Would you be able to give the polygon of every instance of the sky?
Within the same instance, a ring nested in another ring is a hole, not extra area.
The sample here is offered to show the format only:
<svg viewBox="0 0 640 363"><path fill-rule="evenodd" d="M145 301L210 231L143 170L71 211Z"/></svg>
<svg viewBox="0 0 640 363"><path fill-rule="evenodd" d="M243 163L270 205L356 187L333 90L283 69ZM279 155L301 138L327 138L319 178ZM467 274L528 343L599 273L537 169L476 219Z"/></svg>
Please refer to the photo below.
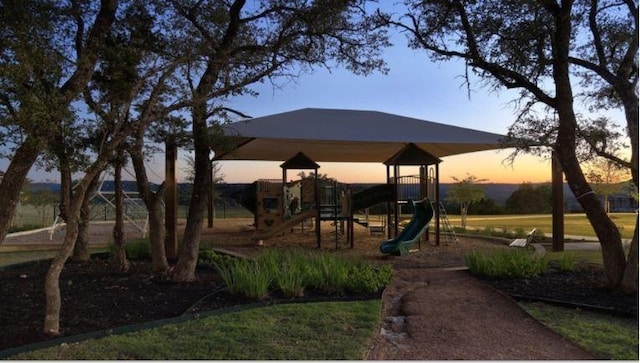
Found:
<svg viewBox="0 0 640 363"><path fill-rule="evenodd" d="M503 90L494 92L482 87L478 79L472 83L470 94L461 77L465 72L463 63L458 61L435 63L430 61L426 53L409 49L403 35L397 35L393 37L394 46L386 50L384 57L390 70L387 74L375 73L368 76L358 76L340 68L329 69L318 67L310 74L306 74L275 87L268 83L261 83L251 87L260 94L256 97L249 95L240 96L228 100L226 105L253 117L258 117L305 108L319 108L352 109L384 112L505 135L509 126L515 121L515 111L510 102L517 97L516 92ZM446 183L472 175L487 182L500 183L547 182L551 180L550 161L526 155L517 157L513 165L505 165L504 161L513 150L507 149L499 151L486 151L442 158L440 169L441 182ZM249 183L259 179L281 179L280 162L220 161L221 173L226 183ZM320 163L319 172L345 183L383 183L386 175L386 168L383 164L341 163ZM153 158L148 168L151 181L160 182L164 174L164 155L158 152ZM34 181L59 181L59 175L45 172L34 167L27 177ZM184 158L187 152L181 151L178 157L178 180L184 181ZM418 173L417 168L403 167L400 175L413 175ZM0 160L0 170L6 170L8 160Z"/></svg>
<svg viewBox="0 0 640 363"><path fill-rule="evenodd" d="M230 100L227 106L241 110L252 117L258 117L305 108L353 109L386 112L441 123L501 134L505 134L515 119L515 112L509 102L515 97L515 93L492 93L473 83L470 97L460 75L464 74L464 66L461 62L432 63L425 53L409 49L402 38L384 54L390 70L386 76L379 73L367 76L358 76L342 69L318 69L312 74L302 76L278 90L266 83L253 88L261 94L257 97L244 96ZM454 182L453 177L463 180L468 174L489 182L502 183L545 182L551 180L550 164L547 160L530 156L519 156L512 167L503 163L513 149L497 151L486 151L442 158L440 169L441 183ZM345 183L383 183L386 176L386 167L382 164L360 163L320 163L319 173L327 175ZM251 182L258 179L281 179L280 162L219 161L225 182ZM418 173L417 168L401 167L401 175L413 175Z"/></svg>

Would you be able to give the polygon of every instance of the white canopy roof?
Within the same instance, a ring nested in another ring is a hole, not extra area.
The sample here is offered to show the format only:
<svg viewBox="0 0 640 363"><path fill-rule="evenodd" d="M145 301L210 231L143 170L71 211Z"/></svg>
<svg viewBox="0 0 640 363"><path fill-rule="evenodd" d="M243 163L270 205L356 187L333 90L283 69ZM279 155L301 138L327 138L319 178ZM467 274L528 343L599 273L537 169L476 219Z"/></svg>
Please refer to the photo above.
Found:
<svg viewBox="0 0 640 363"><path fill-rule="evenodd" d="M409 143L413 143L425 151L438 158L446 156L506 147L501 142L506 136L381 112L352 110L306 108L237 122L223 126L223 131L226 136L236 136L236 149L225 153L221 150L215 150L217 160L251 160L284 161L301 151L313 160L319 162L384 162Z"/></svg>

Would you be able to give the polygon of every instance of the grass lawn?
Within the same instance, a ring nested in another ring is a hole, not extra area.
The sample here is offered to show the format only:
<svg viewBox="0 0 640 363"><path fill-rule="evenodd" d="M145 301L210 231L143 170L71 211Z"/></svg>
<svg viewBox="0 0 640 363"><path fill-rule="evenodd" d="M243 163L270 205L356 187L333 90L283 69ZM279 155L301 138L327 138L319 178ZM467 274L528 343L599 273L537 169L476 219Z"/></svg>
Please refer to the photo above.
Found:
<svg viewBox="0 0 640 363"><path fill-rule="evenodd" d="M126 359L143 360L274 360L363 360L369 344L379 325L381 304L380 300L350 302L331 302L277 305L208 317L183 323L166 325L161 327L95 340L84 341L79 343L58 346L13 356L8 359L47 360L122 360Z"/></svg>
<svg viewBox="0 0 640 363"><path fill-rule="evenodd" d="M544 215L495 215L477 216L475 215L467 216L467 228L482 229L488 228L512 231L518 229L528 231L535 228L544 233L552 233L552 217L549 213ZM565 234L569 235L586 236L591 236L595 237L595 233L588 220L585 214L564 214L564 224ZM634 213L613 213L609 215L619 228L623 238L632 238L635 226L637 215ZM459 227L461 224L461 218L457 215L448 215L451 224Z"/></svg>
<svg viewBox="0 0 640 363"><path fill-rule="evenodd" d="M622 360L639 360L639 344L638 319L617 317L605 314L561 307L540 303L521 303L522 307L535 318L556 332L581 346L605 359Z"/></svg>

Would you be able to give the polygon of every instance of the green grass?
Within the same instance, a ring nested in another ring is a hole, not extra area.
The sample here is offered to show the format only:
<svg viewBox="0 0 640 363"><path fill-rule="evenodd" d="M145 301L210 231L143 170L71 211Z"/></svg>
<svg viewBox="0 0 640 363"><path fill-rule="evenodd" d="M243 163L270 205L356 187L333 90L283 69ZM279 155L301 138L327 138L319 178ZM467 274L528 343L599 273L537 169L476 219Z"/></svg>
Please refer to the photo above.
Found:
<svg viewBox="0 0 640 363"><path fill-rule="evenodd" d="M549 213L544 215L503 215L467 216L467 228L482 229L501 229L512 230L521 229L527 231L535 228L544 233L552 233L552 217ZM595 233L589 222L584 214L564 214L564 227L566 235L591 236L595 237ZM636 217L636 213L613 213L609 215L619 228L623 238L632 238L635 226ZM448 215L450 222L455 226L460 226L460 216Z"/></svg>
<svg viewBox="0 0 640 363"><path fill-rule="evenodd" d="M568 260L576 261L574 262L579 265L590 264L594 264L603 265L602 253L598 250L570 250L572 251L554 252L550 251L546 251L545 256L548 260L552 261L556 261L560 264L567 263L567 259Z"/></svg>
<svg viewBox="0 0 640 363"><path fill-rule="evenodd" d="M299 249L291 250L282 250L270 249L260 254L253 260L231 259L216 257L214 253L204 252L200 263L209 263L216 267L230 292L258 300L266 296L270 288L281 291L286 297L292 297L303 296L305 290L317 290L329 295L342 295L346 292L361 293L375 293L381 291L392 281L392 268L388 265L377 267L359 258L342 256L323 252L311 252Z"/></svg>
<svg viewBox="0 0 640 363"><path fill-rule="evenodd" d="M380 300L353 302L333 302L278 305L209 317L184 323L168 325L153 329L45 349L14 356L8 359L47 360L122 360L126 359L145 360L274 360L364 360L370 339L377 333L380 316Z"/></svg>
<svg viewBox="0 0 640 363"><path fill-rule="evenodd" d="M516 250L497 250L490 252L473 251L465 255L465 263L469 268L470 272L475 275L496 278L511 278L534 277L547 272L548 260L541 256L537 256L527 250L521 249Z"/></svg>
<svg viewBox="0 0 640 363"><path fill-rule="evenodd" d="M581 346L587 350L596 354L605 359L624 360L638 360L639 343L638 324L638 319L617 317L610 315L555 306L539 303L521 303L522 307L535 318L558 333Z"/></svg>

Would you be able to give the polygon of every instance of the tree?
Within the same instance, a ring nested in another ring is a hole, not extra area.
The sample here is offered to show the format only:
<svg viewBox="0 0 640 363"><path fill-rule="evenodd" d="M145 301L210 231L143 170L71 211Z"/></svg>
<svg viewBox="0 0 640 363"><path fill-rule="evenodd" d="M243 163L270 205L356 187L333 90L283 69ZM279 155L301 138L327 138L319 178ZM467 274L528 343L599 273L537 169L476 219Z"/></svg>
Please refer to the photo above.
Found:
<svg viewBox="0 0 640 363"><path fill-rule="evenodd" d="M220 116L220 102L223 97L250 92L249 85L266 80L273 81L281 77L292 78L316 65L331 67L330 62L338 62L355 72L365 74L383 67L379 48L387 44L386 34L364 15L365 0L300 1L296 0L247 2L243 0L228 1L197 1L174 2L163 17L175 38L173 48L179 57L189 59L185 66L187 96L191 103L191 127L195 165L194 184L182 244L172 278L177 281L194 280L204 212L210 185L209 181L211 162L209 155L212 144L222 142L218 123L210 124L211 115Z"/></svg>
<svg viewBox="0 0 640 363"><path fill-rule="evenodd" d="M623 169L616 163L609 159L597 158L591 162L586 175L587 179L595 193L604 199L604 205L606 213L610 213L609 196L620 193L624 188L624 183L622 182L629 180L629 172L627 169Z"/></svg>
<svg viewBox="0 0 640 363"><path fill-rule="evenodd" d="M585 212L600 242L608 285L628 291L637 291L638 255L637 227L627 260L624 253L619 231L607 214L586 179L580 164L579 152L581 148L616 161L631 171L637 189L638 183L638 5L636 1L593 0L469 2L454 0L408 1L407 13L399 19L380 16L385 23L394 25L407 32L411 47L426 50L435 61L462 59L467 67L466 80L470 84L473 73L492 89L512 89L521 92L516 104L520 107L520 114L510 130L511 146L518 146L517 151L540 151L534 147L547 146L555 151L570 188ZM623 108L625 116L628 142L631 147L631 160L621 159L606 153L607 129L597 128L597 120L582 120L576 112L574 102L575 96L581 96L594 113L603 108ZM581 92L575 93L575 83Z"/></svg>
<svg viewBox="0 0 640 363"><path fill-rule="evenodd" d="M468 209L470 204L477 202L485 198L486 195L482 186L478 185L478 183L486 181L485 179L479 179L476 177L467 173L467 177L463 179L459 179L455 177L451 177L456 183L452 184L450 188L447 192L446 200L452 202L459 204L461 217L461 227L466 230L466 220Z"/></svg>
<svg viewBox="0 0 640 363"><path fill-rule="evenodd" d="M25 205L31 205L35 207L41 219L41 225L46 226L49 222L46 221L47 209L52 208L57 202L59 198L57 194L48 188L44 187L35 187L28 179L21 197L21 203Z"/></svg>
<svg viewBox="0 0 640 363"><path fill-rule="evenodd" d="M522 183L517 190L513 192L505 202L505 209L507 213L514 214L537 214L550 213L552 209L551 190L551 186L548 184L543 184L536 186L530 183Z"/></svg>
<svg viewBox="0 0 640 363"><path fill-rule="evenodd" d="M468 210L468 214L479 215L497 215L504 214L505 212L503 207L499 205L492 199L484 198L470 205Z"/></svg>
<svg viewBox="0 0 640 363"><path fill-rule="evenodd" d="M0 184L0 202L4 205L0 212L0 240L4 240L18 201L20 191L30 169L52 139L61 131L61 124L69 118L69 107L91 78L103 44L103 35L109 32L115 17L118 0L102 0L88 5L73 1L69 4L56 1L6 0L0 3L0 26L2 54L0 58L0 110L1 129L3 144L10 147L9 156L11 161Z"/></svg>
<svg viewBox="0 0 640 363"><path fill-rule="evenodd" d="M59 319L61 307L59 276L74 247L78 233L78 223L81 207L87 196L92 182L96 176L102 172L112 160L116 152L122 150L124 143L132 137L137 130L144 129L150 122L161 119L166 115L161 112L156 113L154 100L165 90L167 78L175 68L172 64L168 64L151 49L145 48L154 42L138 42L140 35L148 35L151 29L146 17L138 11L144 2L131 1L117 13L116 25L109 31L101 35L105 44L110 45L101 49L99 62L95 64L97 68L83 94L84 105L92 114L93 118L69 117L60 132L54 136L50 147L57 158L63 181L70 180L73 166L79 164L77 160L83 160L87 166L82 177L73 189L67 188L63 189L64 213L67 219L67 227L65 237L59 253L53 260L45 281L46 306L44 330L46 334L55 335L59 334ZM68 145L82 144L77 140L94 140L95 151L85 154Z"/></svg>

